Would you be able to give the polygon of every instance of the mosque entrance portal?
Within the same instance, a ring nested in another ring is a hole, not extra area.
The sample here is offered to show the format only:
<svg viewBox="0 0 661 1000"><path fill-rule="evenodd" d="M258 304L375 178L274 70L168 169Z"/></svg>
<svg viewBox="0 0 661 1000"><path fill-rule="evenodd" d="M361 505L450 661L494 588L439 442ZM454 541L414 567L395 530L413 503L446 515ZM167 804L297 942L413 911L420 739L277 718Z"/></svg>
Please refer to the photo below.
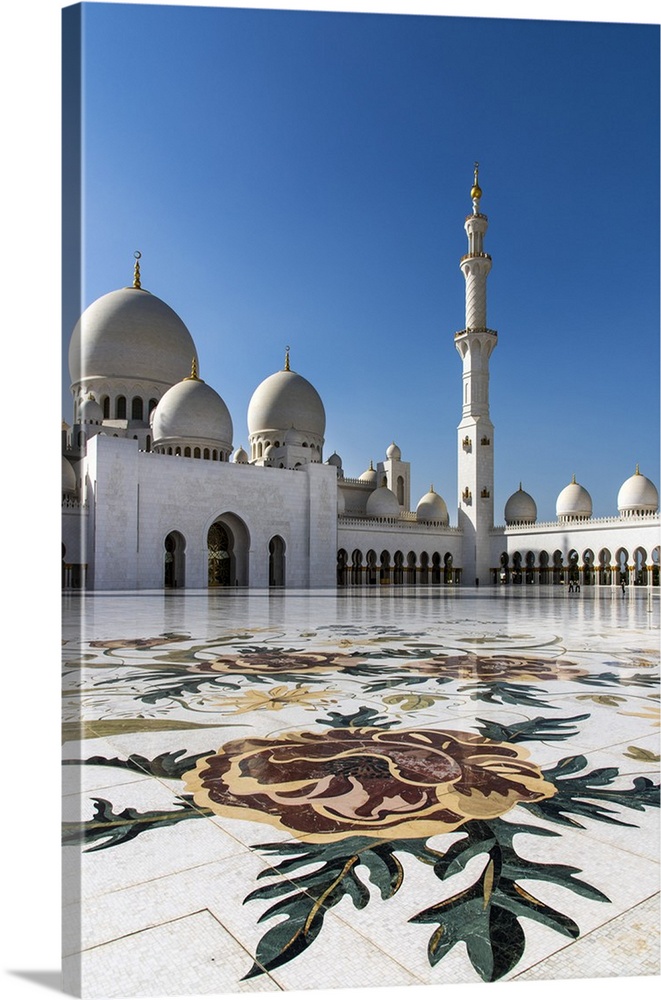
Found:
<svg viewBox="0 0 661 1000"><path fill-rule="evenodd" d="M209 588L240 586L248 586L248 566L249 536L246 526L236 515L227 513L212 523L207 534L208 570L208 584Z"/></svg>

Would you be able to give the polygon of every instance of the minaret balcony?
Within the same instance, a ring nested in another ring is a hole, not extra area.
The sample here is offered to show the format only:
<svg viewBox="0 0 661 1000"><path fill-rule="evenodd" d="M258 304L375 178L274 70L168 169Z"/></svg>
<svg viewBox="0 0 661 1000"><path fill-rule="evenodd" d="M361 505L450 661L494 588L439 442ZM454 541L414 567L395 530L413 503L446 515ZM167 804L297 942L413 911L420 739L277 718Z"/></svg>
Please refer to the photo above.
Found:
<svg viewBox="0 0 661 1000"><path fill-rule="evenodd" d="M497 331L486 328L475 328L469 327L465 329L458 331L454 334L455 339L470 334L485 334L490 335L496 338L498 337Z"/></svg>
<svg viewBox="0 0 661 1000"><path fill-rule="evenodd" d="M460 263L470 259L481 258L491 261L492 259L491 255L485 252L473 252L463 255L460 259Z"/></svg>
<svg viewBox="0 0 661 1000"><path fill-rule="evenodd" d="M473 212L465 217L465 222L469 221L476 218L486 220L489 218L485 214L477 212Z"/></svg>

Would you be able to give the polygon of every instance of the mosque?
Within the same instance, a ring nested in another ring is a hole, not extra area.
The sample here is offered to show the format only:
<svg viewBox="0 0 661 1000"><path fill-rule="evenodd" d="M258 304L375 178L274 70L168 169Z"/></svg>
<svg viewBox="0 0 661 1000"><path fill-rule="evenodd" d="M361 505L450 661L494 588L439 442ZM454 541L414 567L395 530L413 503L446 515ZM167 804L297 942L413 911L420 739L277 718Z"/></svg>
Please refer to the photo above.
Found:
<svg viewBox="0 0 661 1000"><path fill-rule="evenodd" d="M492 257L483 249L489 220L481 211L477 164L471 191L472 209L464 224L469 246L460 263L466 289L465 328L453 336L462 364L462 411L457 433L458 491L456 524L451 525L446 501L432 488L411 508L410 465L393 442L382 460L355 478L346 476L338 453L324 460L325 411L322 400L310 381L291 369L288 351L282 368L256 387L248 407L249 452L233 446L233 420L220 394L202 379L194 341L183 321L164 301L142 288L138 252L131 286L104 294L83 311L68 346L74 425L62 424L62 587L109 591L141 589L235 587L266 588L517 585L522 587L579 583L590 587L659 586L660 545L657 487L637 468L618 490L616 517L592 518L592 497L574 478L557 496L556 522L538 523L535 500L520 487L507 501L501 526L494 521L494 428L489 416L489 362L499 337L487 324L486 291Z"/></svg>

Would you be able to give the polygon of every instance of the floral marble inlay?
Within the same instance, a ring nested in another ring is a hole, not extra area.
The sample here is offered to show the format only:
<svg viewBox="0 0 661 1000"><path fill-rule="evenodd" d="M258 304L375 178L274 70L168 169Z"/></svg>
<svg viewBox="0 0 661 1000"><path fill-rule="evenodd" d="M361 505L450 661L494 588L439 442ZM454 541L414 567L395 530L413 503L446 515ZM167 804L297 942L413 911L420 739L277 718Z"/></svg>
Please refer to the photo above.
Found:
<svg viewBox="0 0 661 1000"><path fill-rule="evenodd" d="M94 632L82 635L74 597L65 619L64 760L68 773L98 774L97 793L84 793L63 826L66 851L81 851L81 923L94 919L94 873L118 852L127 856L126 892L142 881L128 854L144 841L167 855L169 835L184 828L187 843L217 825L230 837L216 859L211 836L201 865L234 865L226 844L262 860L256 879L240 862L233 881L245 874L243 902L229 905L218 877L208 881L206 904L246 952L246 966L230 990L264 976L274 990L298 979L278 978L311 951L319 979L309 987L359 987L375 981L371 973L343 973L326 945L336 932L360 934L359 910L376 911L369 934L384 969L402 969L401 983L540 978L558 976L552 955L623 913L613 880L630 871L627 912L659 892L658 852L650 848L658 820L659 784L658 608L585 599L580 620L574 603L550 598L537 627L530 612L541 607L484 596L481 600L343 602L339 596L306 595L274 598L265 592L262 601L217 593L191 614L190 603L143 637L126 627L126 638L101 594L93 596ZM103 984L86 978L84 954L72 952L68 973L87 996L103 995ZM170 807L151 807L143 797L144 782L155 782L169 795ZM622 867L604 878L597 862L602 851L615 851ZM167 915L192 913L184 894L167 905ZM187 865L175 848L166 868L174 876ZM160 926L158 896L144 928ZM154 601L153 622L165 611L158 598L143 596L135 602ZM424 947L416 925L427 925ZM611 935L594 938L616 948ZM639 974L650 974L646 953ZM273 625L262 617L279 610Z"/></svg>

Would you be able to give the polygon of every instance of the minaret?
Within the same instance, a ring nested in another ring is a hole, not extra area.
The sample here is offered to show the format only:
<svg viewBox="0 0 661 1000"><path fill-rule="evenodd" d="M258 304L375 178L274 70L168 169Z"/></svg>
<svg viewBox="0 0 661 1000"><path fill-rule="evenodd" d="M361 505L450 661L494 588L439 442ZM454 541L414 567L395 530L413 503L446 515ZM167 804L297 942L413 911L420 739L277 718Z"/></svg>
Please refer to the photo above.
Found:
<svg viewBox="0 0 661 1000"><path fill-rule="evenodd" d="M464 227L468 238L468 252L461 258L460 265L466 284L466 327L455 334L455 345L462 359L463 369L462 394L462 418L458 428L458 526L464 530L463 553L463 583L472 586L478 580L484 584L490 583L490 531L493 525L494 451L493 427L489 414L489 359L497 343L497 332L487 328L486 309L486 285L492 259L483 249L484 236L488 226L488 219L480 210L481 191L478 181L478 166L476 162L471 195L473 210L466 218Z"/></svg>

